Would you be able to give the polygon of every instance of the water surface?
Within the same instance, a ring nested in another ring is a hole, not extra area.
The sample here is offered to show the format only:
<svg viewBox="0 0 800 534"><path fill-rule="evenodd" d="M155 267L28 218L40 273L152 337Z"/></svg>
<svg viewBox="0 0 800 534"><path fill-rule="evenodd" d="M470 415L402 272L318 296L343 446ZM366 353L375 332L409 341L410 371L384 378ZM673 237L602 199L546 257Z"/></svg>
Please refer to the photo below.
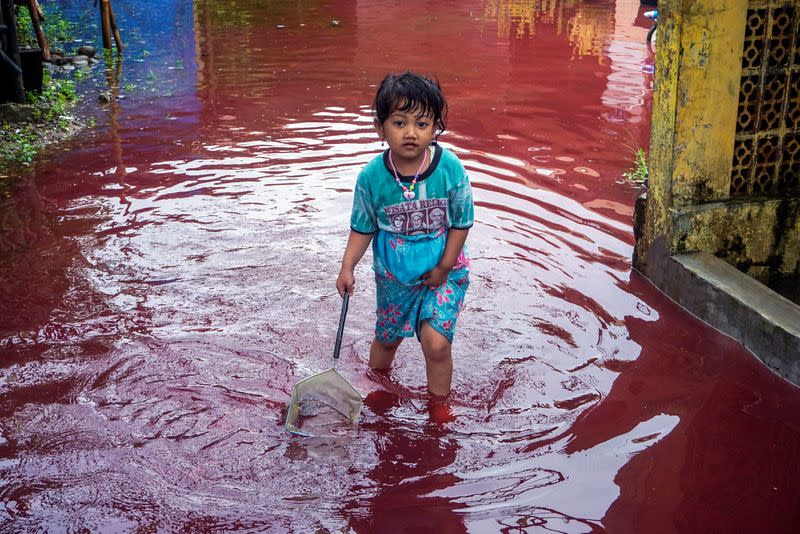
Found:
<svg viewBox="0 0 800 534"><path fill-rule="evenodd" d="M425 2L217 2L174 0L174 15L155 17L156 1L118 7L122 23L135 34L124 63L108 77L127 98L103 109L99 133L42 161L0 210L0 525L10 531L258 531L285 532L790 532L800 519L797 476L800 472L800 391L769 371L741 346L692 318L631 270L633 201L642 189L621 179L636 146L648 146L653 59L643 44L646 29L638 2L577 0ZM438 424L429 420L421 352L415 343L405 343L388 377L366 372L375 306L368 255L359 267L339 368L367 397L361 426L335 437L308 439L288 435L281 426L292 383L329 367L341 302L333 287L347 234L354 176L380 149L369 108L376 85L386 72L410 69L438 76L451 106L443 144L458 154L471 175L476 203L476 223L468 238L473 260L472 283L454 347L453 422ZM150 32L160 45L143 54ZM125 79L138 80L138 90L122 88Z"/></svg>

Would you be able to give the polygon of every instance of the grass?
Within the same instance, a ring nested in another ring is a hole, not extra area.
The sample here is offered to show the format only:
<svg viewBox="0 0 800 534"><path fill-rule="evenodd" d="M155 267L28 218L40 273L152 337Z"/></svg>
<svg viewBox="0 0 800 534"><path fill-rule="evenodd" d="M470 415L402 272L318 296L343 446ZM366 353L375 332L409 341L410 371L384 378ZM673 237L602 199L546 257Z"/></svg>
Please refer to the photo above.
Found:
<svg viewBox="0 0 800 534"><path fill-rule="evenodd" d="M639 147L633 151L634 155L634 159L633 166L627 171L623 172L624 177L636 183L646 183L649 173L647 163L647 153L643 148Z"/></svg>

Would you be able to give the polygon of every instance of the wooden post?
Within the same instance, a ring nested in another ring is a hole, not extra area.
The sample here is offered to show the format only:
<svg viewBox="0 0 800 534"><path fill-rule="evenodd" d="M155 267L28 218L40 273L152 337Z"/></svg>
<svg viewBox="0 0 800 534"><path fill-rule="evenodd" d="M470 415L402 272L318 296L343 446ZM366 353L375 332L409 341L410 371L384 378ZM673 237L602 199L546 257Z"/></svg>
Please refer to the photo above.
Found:
<svg viewBox="0 0 800 534"><path fill-rule="evenodd" d="M2 13L2 19L3 23L6 27L5 33L6 37L5 41L7 46L7 57L17 68L7 65L5 68L12 71L11 80L11 100L18 103L25 103L25 95L19 50L18 38L16 28L16 19L14 9L13 0L0 0L0 9Z"/></svg>
<svg viewBox="0 0 800 534"><path fill-rule="evenodd" d="M103 47L109 50L112 48L112 37L110 17L110 5L109 0L101 0L100 3L101 27L102 31Z"/></svg>
<svg viewBox="0 0 800 534"><path fill-rule="evenodd" d="M42 51L42 59L49 62L51 58L47 41L40 22L38 4L36 0L27 0L27 5L32 23L36 34L38 44Z"/></svg>
<svg viewBox="0 0 800 534"><path fill-rule="evenodd" d="M110 23L114 38L118 54L122 54L123 50L123 47L120 34L117 26L112 6L109 0L108 8L109 6Z"/></svg>
<svg viewBox="0 0 800 534"><path fill-rule="evenodd" d="M45 20L45 16L43 11L37 0L32 0L40 20Z"/></svg>

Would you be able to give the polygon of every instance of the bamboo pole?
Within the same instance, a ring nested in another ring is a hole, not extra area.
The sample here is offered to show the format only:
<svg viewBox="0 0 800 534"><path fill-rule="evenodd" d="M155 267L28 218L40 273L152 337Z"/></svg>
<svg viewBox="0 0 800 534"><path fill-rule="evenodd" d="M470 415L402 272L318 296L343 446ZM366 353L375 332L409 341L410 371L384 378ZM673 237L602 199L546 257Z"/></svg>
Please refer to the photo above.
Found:
<svg viewBox="0 0 800 534"><path fill-rule="evenodd" d="M19 50L18 38L16 28L16 19L14 9L13 0L0 0L0 9L3 23L6 27L6 43L8 55L7 56L18 69L12 69L14 73L11 78L11 100L18 103L25 103L25 95Z"/></svg>
<svg viewBox="0 0 800 534"><path fill-rule="evenodd" d="M40 21L38 5L36 0L27 0L27 5L32 23L36 34L38 44L42 51L42 59L45 61L50 61L51 57L47 41Z"/></svg>
<svg viewBox="0 0 800 534"><path fill-rule="evenodd" d="M112 47L112 38L110 18L110 5L109 0L101 0L100 5L101 25L103 44L104 49L110 50Z"/></svg>
<svg viewBox="0 0 800 534"><path fill-rule="evenodd" d="M108 5L109 11L109 15L110 23L112 31L118 54L122 54L123 48L121 37L117 26L113 10L110 0L109 0Z"/></svg>
<svg viewBox="0 0 800 534"><path fill-rule="evenodd" d="M32 0L40 20L45 20L45 15L41 7L38 2L38 0Z"/></svg>

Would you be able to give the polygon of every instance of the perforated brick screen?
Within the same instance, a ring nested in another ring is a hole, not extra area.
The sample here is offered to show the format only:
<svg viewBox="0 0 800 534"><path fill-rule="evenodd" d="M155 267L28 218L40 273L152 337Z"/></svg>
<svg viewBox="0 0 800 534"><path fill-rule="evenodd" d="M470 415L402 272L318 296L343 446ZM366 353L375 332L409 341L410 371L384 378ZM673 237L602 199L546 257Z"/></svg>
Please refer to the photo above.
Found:
<svg viewBox="0 0 800 534"><path fill-rule="evenodd" d="M750 0L745 31L737 127L730 192L731 196L800 196L800 78L800 7L797 0Z"/></svg>

